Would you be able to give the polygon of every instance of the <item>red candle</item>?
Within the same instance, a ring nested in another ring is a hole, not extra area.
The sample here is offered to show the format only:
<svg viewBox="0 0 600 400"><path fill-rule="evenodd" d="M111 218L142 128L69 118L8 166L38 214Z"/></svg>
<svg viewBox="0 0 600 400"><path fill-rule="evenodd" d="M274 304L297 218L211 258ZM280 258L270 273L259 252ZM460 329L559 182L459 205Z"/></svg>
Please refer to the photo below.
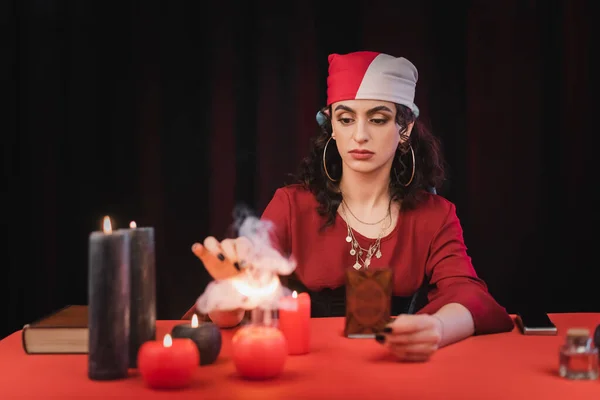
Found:
<svg viewBox="0 0 600 400"><path fill-rule="evenodd" d="M308 353L310 348L310 329L311 301L308 293L302 293L298 296L295 290L291 296L282 299L282 305L279 310L279 328L283 333L287 341L290 355L298 355Z"/></svg>
<svg viewBox="0 0 600 400"><path fill-rule="evenodd" d="M232 340L232 350L234 363L237 371L242 377L253 379L267 379L277 377L282 372L287 355L287 344L284 336L277 328L268 326L254 325L248 325L237 331Z"/></svg>
<svg viewBox="0 0 600 400"><path fill-rule="evenodd" d="M195 370L199 365L199 352L194 342L190 339L185 338L179 339L172 339L171 335L166 334L162 343L155 341L147 341L141 347L138 354L138 368L142 377L148 386L158 389L172 389L185 387L190 384Z"/></svg>

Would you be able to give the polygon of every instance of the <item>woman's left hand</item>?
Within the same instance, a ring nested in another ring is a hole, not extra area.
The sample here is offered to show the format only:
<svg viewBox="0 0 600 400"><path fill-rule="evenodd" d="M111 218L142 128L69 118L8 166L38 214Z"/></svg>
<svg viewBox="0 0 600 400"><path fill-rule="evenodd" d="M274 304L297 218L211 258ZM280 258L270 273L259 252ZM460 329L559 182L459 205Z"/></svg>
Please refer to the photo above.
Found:
<svg viewBox="0 0 600 400"><path fill-rule="evenodd" d="M435 353L439 347L442 340L443 329L442 322L439 318L427 314L413 315L404 314L398 316L393 322L387 325L383 332L376 335L376 340L386 346L400 361L415 361L419 362L426 361Z"/></svg>

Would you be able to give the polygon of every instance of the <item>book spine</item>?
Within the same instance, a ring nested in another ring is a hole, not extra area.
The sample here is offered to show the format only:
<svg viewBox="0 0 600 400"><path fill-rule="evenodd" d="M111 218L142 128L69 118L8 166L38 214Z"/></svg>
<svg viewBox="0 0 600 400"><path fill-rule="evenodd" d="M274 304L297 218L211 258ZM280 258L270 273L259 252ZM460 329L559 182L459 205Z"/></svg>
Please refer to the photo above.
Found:
<svg viewBox="0 0 600 400"><path fill-rule="evenodd" d="M26 354L31 354L28 348L28 345L26 337L27 331L29 328L29 324L25 324L22 329L21 333L22 345L23 349Z"/></svg>

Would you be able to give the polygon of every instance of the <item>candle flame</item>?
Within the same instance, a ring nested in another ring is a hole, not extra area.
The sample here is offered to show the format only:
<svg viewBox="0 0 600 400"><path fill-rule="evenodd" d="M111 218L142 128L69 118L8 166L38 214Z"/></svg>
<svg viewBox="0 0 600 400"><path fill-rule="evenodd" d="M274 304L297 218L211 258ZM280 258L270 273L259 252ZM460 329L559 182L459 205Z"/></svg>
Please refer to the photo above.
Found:
<svg viewBox="0 0 600 400"><path fill-rule="evenodd" d="M295 298L293 299L297 298L298 294L297 295L297 291L293 291L292 296L292 298Z"/></svg>
<svg viewBox="0 0 600 400"><path fill-rule="evenodd" d="M193 328L197 328L198 326L198 318L196 314L194 314L191 321L191 325Z"/></svg>
<svg viewBox="0 0 600 400"><path fill-rule="evenodd" d="M103 222L103 230L105 234L111 234L112 232L112 228L111 221L109 217L110 216L105 216Z"/></svg>
<svg viewBox="0 0 600 400"><path fill-rule="evenodd" d="M130 229L131 227L132 229L137 227L137 225L135 221L131 221L129 225Z"/></svg>
<svg viewBox="0 0 600 400"><path fill-rule="evenodd" d="M166 334L164 337L163 342L163 346L166 347L171 347L172 345L172 339L170 334Z"/></svg>

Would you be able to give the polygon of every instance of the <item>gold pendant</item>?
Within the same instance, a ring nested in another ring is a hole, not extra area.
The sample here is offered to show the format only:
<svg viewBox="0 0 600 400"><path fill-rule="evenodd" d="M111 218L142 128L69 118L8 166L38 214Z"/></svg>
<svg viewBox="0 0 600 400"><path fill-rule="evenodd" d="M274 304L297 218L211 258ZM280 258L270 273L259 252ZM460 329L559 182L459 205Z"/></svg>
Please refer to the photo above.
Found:
<svg viewBox="0 0 600 400"><path fill-rule="evenodd" d="M353 239L349 236L346 237L346 242L350 243L352 240Z"/></svg>
<svg viewBox="0 0 600 400"><path fill-rule="evenodd" d="M356 255L356 251L353 247L350 251L350 253L352 256Z"/></svg>
<svg viewBox="0 0 600 400"><path fill-rule="evenodd" d="M380 250L378 250L376 254L376 256L379 260L381 258L382 254Z"/></svg>
<svg viewBox="0 0 600 400"><path fill-rule="evenodd" d="M355 270L359 270L361 267L361 266L357 261L353 266L353 267Z"/></svg>

